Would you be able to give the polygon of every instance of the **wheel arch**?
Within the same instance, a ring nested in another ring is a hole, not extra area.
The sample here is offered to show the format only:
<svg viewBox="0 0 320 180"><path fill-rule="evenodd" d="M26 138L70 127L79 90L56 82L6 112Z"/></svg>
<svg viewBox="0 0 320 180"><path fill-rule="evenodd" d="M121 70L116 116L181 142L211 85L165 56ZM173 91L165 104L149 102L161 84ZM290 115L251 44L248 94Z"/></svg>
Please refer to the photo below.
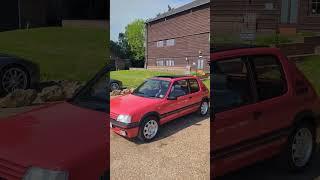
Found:
<svg viewBox="0 0 320 180"><path fill-rule="evenodd" d="M314 128L317 124L316 120L316 116L315 113L311 110L304 110L296 114L293 124L293 127L295 127L304 122L307 122L312 124Z"/></svg>
<svg viewBox="0 0 320 180"><path fill-rule="evenodd" d="M158 112L154 111L150 112L147 113L142 116L141 121L146 118L150 116L154 116L158 118L157 119L158 123L160 120L160 114Z"/></svg>

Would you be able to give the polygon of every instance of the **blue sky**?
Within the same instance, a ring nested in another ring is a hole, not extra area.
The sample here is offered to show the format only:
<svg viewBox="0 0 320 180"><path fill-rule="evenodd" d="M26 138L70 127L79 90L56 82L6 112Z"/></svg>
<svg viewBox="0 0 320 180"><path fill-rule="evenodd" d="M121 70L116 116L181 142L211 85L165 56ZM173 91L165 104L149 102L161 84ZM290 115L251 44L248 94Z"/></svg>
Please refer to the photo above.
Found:
<svg viewBox="0 0 320 180"><path fill-rule="evenodd" d="M145 19L145 20L156 16L156 14L167 11L168 5L175 8L183 5L193 1L194 0L110 0L111 5L110 18L110 37L112 41L117 41L119 32L124 32L126 25L138 18Z"/></svg>

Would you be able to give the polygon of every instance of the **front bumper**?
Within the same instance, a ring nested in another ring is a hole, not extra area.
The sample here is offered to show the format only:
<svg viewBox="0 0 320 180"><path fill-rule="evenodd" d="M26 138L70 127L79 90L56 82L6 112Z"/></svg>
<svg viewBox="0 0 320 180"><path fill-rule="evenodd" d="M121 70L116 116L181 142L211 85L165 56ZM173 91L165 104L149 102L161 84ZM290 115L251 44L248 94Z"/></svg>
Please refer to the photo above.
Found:
<svg viewBox="0 0 320 180"><path fill-rule="evenodd" d="M110 122L110 128L116 133L122 136L129 138L133 138L137 136L138 136L139 126L139 122L132 123L128 124L117 121L113 119L111 119Z"/></svg>

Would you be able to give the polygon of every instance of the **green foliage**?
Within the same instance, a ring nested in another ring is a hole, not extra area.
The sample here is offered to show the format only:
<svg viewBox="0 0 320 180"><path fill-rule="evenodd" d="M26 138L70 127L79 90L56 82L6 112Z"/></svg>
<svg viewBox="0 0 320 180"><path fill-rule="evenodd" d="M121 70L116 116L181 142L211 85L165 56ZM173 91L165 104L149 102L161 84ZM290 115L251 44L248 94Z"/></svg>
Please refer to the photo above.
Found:
<svg viewBox="0 0 320 180"><path fill-rule="evenodd" d="M305 59L297 64L299 69L303 72L313 85L317 91L319 96L320 94L320 68L319 70L320 64L320 56L312 56L305 58Z"/></svg>
<svg viewBox="0 0 320 180"><path fill-rule="evenodd" d="M132 56L134 60L139 61L144 60L145 54L144 41L145 43L145 24L144 20L140 19L138 19L127 25L125 29L125 37L131 52L132 52Z"/></svg>

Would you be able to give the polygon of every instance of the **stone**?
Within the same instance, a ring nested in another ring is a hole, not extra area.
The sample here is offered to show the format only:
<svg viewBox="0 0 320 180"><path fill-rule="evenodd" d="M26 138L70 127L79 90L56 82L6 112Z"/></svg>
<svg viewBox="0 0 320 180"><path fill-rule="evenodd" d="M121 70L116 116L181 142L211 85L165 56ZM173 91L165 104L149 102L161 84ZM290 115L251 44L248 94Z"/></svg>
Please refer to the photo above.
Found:
<svg viewBox="0 0 320 180"><path fill-rule="evenodd" d="M0 108L13 108L26 106L31 105L36 98L37 97L37 93L35 90L29 89L27 90L16 90L13 92L9 94L0 100Z"/></svg>
<svg viewBox="0 0 320 180"><path fill-rule="evenodd" d="M54 86L43 88L45 89L42 89L41 93L38 94L38 96L37 100L39 101L46 102L61 101L65 99L65 97L66 97L62 87L57 85L54 85ZM39 98L41 99L38 99Z"/></svg>

